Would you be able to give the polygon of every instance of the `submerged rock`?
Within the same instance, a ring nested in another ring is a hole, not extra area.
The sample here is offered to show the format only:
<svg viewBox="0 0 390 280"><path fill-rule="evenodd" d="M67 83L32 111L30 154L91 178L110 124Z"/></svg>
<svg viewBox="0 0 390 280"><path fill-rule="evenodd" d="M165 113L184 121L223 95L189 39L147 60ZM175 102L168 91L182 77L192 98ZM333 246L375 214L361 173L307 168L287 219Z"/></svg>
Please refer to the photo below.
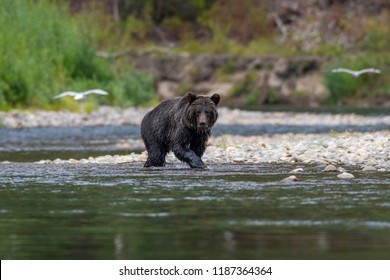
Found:
<svg viewBox="0 0 390 280"><path fill-rule="evenodd" d="M283 182L289 182L298 181L298 178L296 176L292 175L293 176L290 176L280 181Z"/></svg>

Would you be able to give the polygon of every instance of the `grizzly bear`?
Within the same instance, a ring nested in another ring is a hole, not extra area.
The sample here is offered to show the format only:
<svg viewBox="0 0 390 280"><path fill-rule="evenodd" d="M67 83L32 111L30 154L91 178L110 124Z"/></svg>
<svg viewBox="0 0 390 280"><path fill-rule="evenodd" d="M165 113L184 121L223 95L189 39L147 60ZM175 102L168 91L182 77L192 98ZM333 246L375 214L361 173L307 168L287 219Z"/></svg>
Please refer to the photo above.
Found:
<svg viewBox="0 0 390 280"><path fill-rule="evenodd" d="M203 96L199 96L189 91L184 97L165 100L156 107L146 114L141 123L141 135L147 151L148 157L144 167L160 167L165 165L165 158L168 152L172 151L178 159L189 164L191 168L207 168L201 158L205 151L206 147L206 143L210 135L210 130L217 120L218 114L216 107L220 100L220 96L216 93L210 97Z"/></svg>

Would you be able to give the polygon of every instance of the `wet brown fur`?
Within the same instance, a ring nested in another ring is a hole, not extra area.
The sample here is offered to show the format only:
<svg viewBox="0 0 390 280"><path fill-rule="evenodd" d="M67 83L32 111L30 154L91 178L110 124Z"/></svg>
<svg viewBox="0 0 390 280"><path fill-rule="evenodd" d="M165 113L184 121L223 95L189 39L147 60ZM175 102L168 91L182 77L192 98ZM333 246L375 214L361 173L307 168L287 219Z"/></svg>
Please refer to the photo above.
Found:
<svg viewBox="0 0 390 280"><path fill-rule="evenodd" d="M205 168L206 166L201 158L206 148L206 143L210 135L211 129L217 120L218 114L216 107L220 99L219 95L215 94L210 97L202 96L198 96L193 93L188 92L184 97L166 100L162 102L155 108L146 114L141 124L141 135L148 153L148 157L144 167L157 166L164 166L166 156L169 151L173 151L176 157L180 160L187 163L194 168Z"/></svg>

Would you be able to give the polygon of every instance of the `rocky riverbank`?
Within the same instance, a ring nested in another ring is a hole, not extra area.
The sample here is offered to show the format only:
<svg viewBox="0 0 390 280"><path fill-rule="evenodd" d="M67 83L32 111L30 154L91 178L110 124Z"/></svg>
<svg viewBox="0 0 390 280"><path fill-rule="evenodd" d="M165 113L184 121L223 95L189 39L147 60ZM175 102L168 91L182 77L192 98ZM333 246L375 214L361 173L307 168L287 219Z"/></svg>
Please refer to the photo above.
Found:
<svg viewBox="0 0 390 280"><path fill-rule="evenodd" d="M337 166L345 165L359 169L363 169L370 166L369 171L390 171L390 132L360 133L351 132L332 134L283 134L245 137L234 135L225 135L218 137L211 137L209 145L203 158L206 164L222 164L233 163L248 164L271 163L308 164L320 164L325 166L331 164ZM109 164L142 163L146 160L146 152L139 154L133 153L124 156L116 155L108 155L95 158L91 157L79 160L71 159L42 160L38 162L40 164L51 163L57 164L62 163L88 163ZM167 158L167 163L179 164L179 162L171 152Z"/></svg>
<svg viewBox="0 0 390 280"><path fill-rule="evenodd" d="M390 171L390 131L383 129L379 131L374 130L369 132L359 132L353 131L341 132L329 131L325 133L279 133L250 136L227 134L211 137L204 158L205 164L245 163L249 164L266 163L320 164L325 166L331 164L338 166L350 166L356 169L362 169L374 171ZM277 112L253 112L221 108L218 124L235 125L272 125L276 126L285 125L313 126L326 125L332 126L343 125L349 125L357 127L381 126L390 128L390 116L365 116L353 114L324 114ZM78 114L67 112L48 112L44 111L0 113L0 117L4 127L9 128L56 126L64 127L73 126L124 125L128 124L139 125L142 117L149 109L138 109L134 108L122 109L107 107L103 107L91 114ZM91 157L79 160L73 159L42 160L37 162L43 164L50 163L54 164L63 163L91 163L110 164L141 163L146 160L146 152L138 154L134 153L125 156L117 155L109 155L98 157ZM170 153L167 159L167 163L178 163L180 162Z"/></svg>
<svg viewBox="0 0 390 280"><path fill-rule="evenodd" d="M0 112L0 127L11 128L58 127L97 126L114 125L140 125L142 118L151 108L129 108L125 109L103 106L97 110L89 114L83 113L75 113L67 111L45 111L41 110L33 111L22 111ZM310 126L327 125L331 126L340 125L349 125L360 126L379 125L390 126L390 115L383 115L367 116L355 114L302 113L290 112L273 112L247 111L222 107L218 109L219 115L218 124L233 125L293 125Z"/></svg>

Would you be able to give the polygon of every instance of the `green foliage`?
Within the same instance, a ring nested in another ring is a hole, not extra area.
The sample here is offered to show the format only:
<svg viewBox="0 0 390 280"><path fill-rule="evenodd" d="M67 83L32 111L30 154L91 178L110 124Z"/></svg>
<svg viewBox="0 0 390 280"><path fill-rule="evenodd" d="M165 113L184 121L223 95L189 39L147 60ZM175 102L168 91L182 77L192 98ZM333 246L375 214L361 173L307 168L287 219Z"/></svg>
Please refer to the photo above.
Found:
<svg viewBox="0 0 390 280"><path fill-rule="evenodd" d="M252 40L249 44L250 45L242 46L242 53L248 55L267 55L271 54L278 55L285 57L293 56L298 54L297 49L293 47L295 46L288 47L276 42L274 39L269 37L270 38L260 38Z"/></svg>
<svg viewBox="0 0 390 280"><path fill-rule="evenodd" d="M232 97L236 97L249 94L250 95L254 89L255 84L256 80L256 72L254 71L248 71L248 72L242 82L238 83L232 88L230 93L229 96Z"/></svg>
<svg viewBox="0 0 390 280"><path fill-rule="evenodd" d="M50 109L67 109L77 110L79 103L70 97L57 100L52 98L55 94L67 90L82 91L93 88L101 88L110 92L109 96L91 96L87 98L88 109L102 104L125 106L145 104L154 98L153 79L130 68L128 59L121 58L109 60L98 58L95 54L97 49L112 52L132 49L136 51L160 44L170 47L171 52L208 53L227 53L237 55L265 55L294 56L302 53L299 42L290 39L284 42L277 41L278 30L267 12L273 1L239 0L226 1L222 0L169 0L165 1L143 0L119 0L119 17L109 14L103 1L87 1L88 5L70 16L67 6L59 4L69 1L45 0L0 0L0 109L35 107ZM340 44L324 43L304 53L333 57L337 56L338 61L331 62L324 74L324 82L329 91L329 103L337 104L346 99L371 98L389 95L390 84L384 75L366 74L357 79L347 74L330 72L331 68L342 67L357 69L372 67L380 68L383 73L390 71L390 44L388 14L384 11L378 15L361 18L339 20L340 31L359 39L353 49L355 53L346 54L346 48ZM250 72L246 79L233 88L231 95L249 105L257 102L276 103L280 101L277 94L263 89L255 89L256 76ZM228 81L234 65L228 64L216 73L219 80ZM183 88L187 87L188 81L183 81Z"/></svg>
<svg viewBox="0 0 390 280"><path fill-rule="evenodd" d="M256 71L252 70L248 71L244 79L240 82L235 85L231 90L228 97L231 100L237 104L239 103L246 108L251 109L256 108L264 103L271 104L276 104L280 101L277 95L269 89L263 88L256 88L257 76ZM238 99L243 99L243 102L237 102L233 101Z"/></svg>
<svg viewBox="0 0 390 280"><path fill-rule="evenodd" d="M43 0L30 1L22 0L2 0L0 4L0 109L5 109L29 107L54 108L73 107L72 103L65 99L57 100L51 99L55 94L67 90L82 91L93 88L101 88L110 92L112 96L108 99L91 97L87 99L119 105L136 104L147 101L151 98L152 82L150 78L131 72L119 75L105 60L100 59L95 56L96 46L95 30L90 28L91 32L84 32L80 25L79 19L70 17L65 7L57 5L55 1Z"/></svg>
<svg viewBox="0 0 390 280"><path fill-rule="evenodd" d="M151 76L147 75L139 74L133 70L122 74L119 79L114 81L110 83L109 88L116 94L112 100L111 104L117 106L135 106L141 104L146 104L151 101L154 97L153 80Z"/></svg>
<svg viewBox="0 0 390 280"><path fill-rule="evenodd" d="M83 10L72 16L72 20L77 21L77 25L86 33L90 34L98 44L100 48L110 52L128 48L130 46L134 46L136 47L139 41L145 41L148 33L152 28L151 20L147 17L144 19L137 18L136 16L130 14L120 20L113 20L112 16L104 11L104 7L101 3L89 6L88 6Z"/></svg>
<svg viewBox="0 0 390 280"><path fill-rule="evenodd" d="M306 52L309 54L325 56L330 56L341 55L345 53L345 51L343 47L339 45L335 45L324 43L313 49Z"/></svg>
<svg viewBox="0 0 390 280"><path fill-rule="evenodd" d="M224 134L220 136L215 144L216 147L226 149L226 148L230 146L229 145L228 141L229 135L225 134Z"/></svg>
<svg viewBox="0 0 390 280"><path fill-rule="evenodd" d="M325 84L329 91L329 102L334 105L338 103L338 101L346 97L349 97L355 94L361 87L363 83L360 79L355 78L349 74L343 73L334 73L327 71L324 76L325 80ZM350 68L350 66L347 67Z"/></svg>

